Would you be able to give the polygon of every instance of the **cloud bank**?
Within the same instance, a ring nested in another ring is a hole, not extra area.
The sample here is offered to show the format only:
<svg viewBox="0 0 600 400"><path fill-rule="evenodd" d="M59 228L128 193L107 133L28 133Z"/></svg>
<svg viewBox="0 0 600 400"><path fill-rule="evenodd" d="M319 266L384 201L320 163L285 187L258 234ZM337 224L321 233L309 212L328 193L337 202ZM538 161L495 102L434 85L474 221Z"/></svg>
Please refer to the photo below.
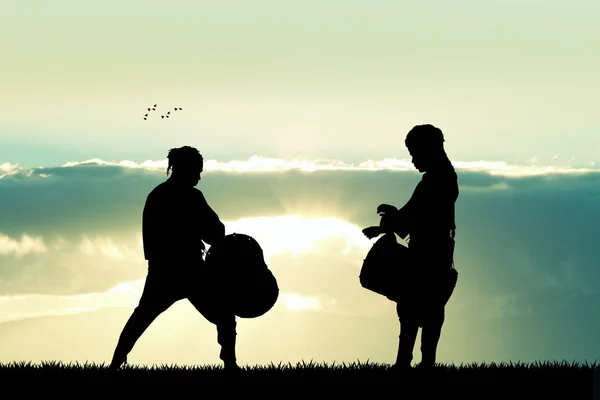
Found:
<svg viewBox="0 0 600 400"><path fill-rule="evenodd" d="M597 170L555 166L512 166L502 163L456 163L461 192L457 205L457 237L456 264L460 274L457 290L448 307L447 337L453 337L454 349L467 358L478 352L491 357L511 353L534 357L543 356L593 358L599 349L594 338L600 333L595 311L600 300L600 277L596 240L600 232L600 175ZM68 163L60 167L26 168L5 163L1 165L0 194L0 296L4 321L26 317L116 307L134 307L146 272L141 250L141 211L147 193L165 178L165 162L109 162L90 160ZM371 244L360 232L362 228L379 222L375 210L379 203L404 204L420 177L405 160L388 160L351 165L338 162L302 163L256 158L243 162L207 161L203 178L198 187L225 222L228 232L251 233L262 245L282 290L280 305L289 312L333 314L365 321L390 314L390 303L361 288L357 279L362 261ZM119 295L118 288L131 288ZM480 340L484 349L473 344Z"/></svg>

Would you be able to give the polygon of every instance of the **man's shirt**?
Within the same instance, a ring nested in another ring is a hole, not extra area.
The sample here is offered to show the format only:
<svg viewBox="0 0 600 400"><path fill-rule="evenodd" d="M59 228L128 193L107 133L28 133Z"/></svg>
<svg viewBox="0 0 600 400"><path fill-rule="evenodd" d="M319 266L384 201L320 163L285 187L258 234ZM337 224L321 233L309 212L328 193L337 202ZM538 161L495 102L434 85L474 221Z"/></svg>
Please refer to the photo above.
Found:
<svg viewBox="0 0 600 400"><path fill-rule="evenodd" d="M225 236L225 227L217 215L208 204L202 192L194 187L182 187L168 180L156 186L147 197L143 212L142 225L142 236L145 259L150 261L201 260L204 248L204 242L212 244L215 239Z"/></svg>
<svg viewBox="0 0 600 400"><path fill-rule="evenodd" d="M399 231L408 233L410 236L409 247L418 248L425 246L430 246L435 243L445 242L450 236L450 232L456 229L455 222L455 203L459 195L458 180L457 175L450 161L442 163L429 171L425 172L421 180L416 187L410 199L405 206L399 209L396 218L396 224Z"/></svg>

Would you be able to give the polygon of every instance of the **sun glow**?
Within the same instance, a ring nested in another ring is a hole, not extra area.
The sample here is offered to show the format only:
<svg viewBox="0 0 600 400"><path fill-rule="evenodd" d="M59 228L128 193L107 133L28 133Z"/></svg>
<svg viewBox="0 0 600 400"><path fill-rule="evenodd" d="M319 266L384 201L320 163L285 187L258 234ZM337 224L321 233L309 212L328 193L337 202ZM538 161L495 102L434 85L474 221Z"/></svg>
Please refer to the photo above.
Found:
<svg viewBox="0 0 600 400"><path fill-rule="evenodd" d="M314 297L308 297L296 294L287 294L285 293L280 296L282 301L288 309L293 311L310 310L319 310L321 307L320 303L318 299Z"/></svg>
<svg viewBox="0 0 600 400"><path fill-rule="evenodd" d="M227 234L236 233L247 234L255 238L260 244L267 260L275 254L289 252L296 254L308 252L317 247L325 240L338 238L346 241L344 253L348 253L351 249L365 249L371 246L371 242L363 235L360 228L340 219L334 218L307 218L296 215L289 216L248 218L226 223Z"/></svg>
<svg viewBox="0 0 600 400"><path fill-rule="evenodd" d="M270 259L275 255L283 253L299 254L316 253L324 250L331 251L330 244L334 241L341 257L349 257L356 258L357 266L373 243L362 235L361 228L341 219L335 218L308 218L297 215L286 216L247 218L225 222L227 234L240 233L247 234L255 238L263 249L265 260L276 275L279 268L283 268L282 264L270 264ZM0 296L0 322L42 315L61 315L100 309L108 307L135 307L142 292L145 281L144 276L134 280L120 283L105 292L74 295L42 295ZM318 311L329 305L332 299L310 296L304 293L297 293L285 287L280 287L280 302L290 311L308 310ZM95 247L90 240L83 242L80 250L86 252ZM96 244L112 243L109 238ZM142 244L141 236L137 235L136 239ZM107 263L113 262L109 259Z"/></svg>

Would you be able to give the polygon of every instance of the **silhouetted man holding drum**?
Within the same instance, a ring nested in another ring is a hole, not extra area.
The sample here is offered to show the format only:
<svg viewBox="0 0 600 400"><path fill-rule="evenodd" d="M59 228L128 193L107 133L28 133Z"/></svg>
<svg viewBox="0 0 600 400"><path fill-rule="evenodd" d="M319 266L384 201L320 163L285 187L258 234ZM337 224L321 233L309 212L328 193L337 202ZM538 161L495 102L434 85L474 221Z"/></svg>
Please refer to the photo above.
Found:
<svg viewBox="0 0 600 400"><path fill-rule="evenodd" d="M411 198L402 208L398 209L391 205L381 204L376 211L382 215L380 226L367 227L362 231L369 239L392 230L402 238L409 237L410 271L406 288L397 302L397 312L401 325L399 346L395 367L400 368L410 367L413 356L413 349L419 327L423 327L421 347L422 357L421 366L428 367L435 365L437 347L445 317L445 305L450 297L456 283L457 274L453 266L455 226L455 203L459 195L458 180L454 168L443 147L444 138L441 130L431 125L417 125L407 135L405 143L412 157L412 162L419 172L424 173Z"/></svg>
<svg viewBox="0 0 600 400"><path fill-rule="evenodd" d="M235 352L236 334L236 317L221 294L209 289L216 287L212 282L207 282L206 268L203 255L205 249L203 241L212 246L222 241L225 236L225 228L218 216L208 204L202 192L196 188L203 170L203 157L194 147L186 146L169 150L167 176L172 169L171 176L151 191L147 198L143 212L142 232L145 258L148 262L148 274L140 301L122 331L110 366L110 370L118 370L127 360L127 356L138 339L156 318L178 300L187 298L201 314L217 327L217 340L221 347L220 357L226 369L238 369Z"/></svg>

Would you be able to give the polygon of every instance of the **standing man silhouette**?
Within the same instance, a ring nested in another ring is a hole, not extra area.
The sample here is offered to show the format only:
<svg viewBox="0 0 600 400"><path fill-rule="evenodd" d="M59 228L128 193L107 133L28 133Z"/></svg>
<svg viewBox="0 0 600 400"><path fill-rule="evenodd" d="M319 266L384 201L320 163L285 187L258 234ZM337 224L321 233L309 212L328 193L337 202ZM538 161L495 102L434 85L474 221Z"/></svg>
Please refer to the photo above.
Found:
<svg viewBox="0 0 600 400"><path fill-rule="evenodd" d="M395 368L409 368L413 358L413 350L419 327L422 327L421 350L422 356L421 367L430 367L435 365L437 348L445 318L445 305L453 289L449 276L453 263L455 224L455 203L459 194L458 180L456 172L443 147L444 139L442 131L433 125L426 124L413 127L406 136L405 143L411 156L413 164L418 171L424 174L406 205L399 209L387 204L381 204L376 211L382 215L380 226L367 227L362 231L369 239L391 230L404 239L408 236L412 265L410 285L413 289L402 294L403 300L397 301L397 313L401 325L398 351Z"/></svg>
<svg viewBox="0 0 600 400"><path fill-rule="evenodd" d="M225 228L218 216L208 204L202 192L194 187L200 182L204 159L197 149L189 146L169 150L167 176L172 169L171 176L153 189L147 197L143 211L142 226L143 246L145 258L148 262L148 272L143 292L140 301L122 331L109 368L113 371L118 370L127 360L127 356L138 339L155 319L177 301L187 298L200 313L217 327L217 340L221 347L220 357L226 369L238 369L235 352L236 334L236 323L235 314L229 311L225 304L219 304L217 295L208 289L213 285L205 280L203 254L205 250L203 241L211 245L225 237Z"/></svg>

